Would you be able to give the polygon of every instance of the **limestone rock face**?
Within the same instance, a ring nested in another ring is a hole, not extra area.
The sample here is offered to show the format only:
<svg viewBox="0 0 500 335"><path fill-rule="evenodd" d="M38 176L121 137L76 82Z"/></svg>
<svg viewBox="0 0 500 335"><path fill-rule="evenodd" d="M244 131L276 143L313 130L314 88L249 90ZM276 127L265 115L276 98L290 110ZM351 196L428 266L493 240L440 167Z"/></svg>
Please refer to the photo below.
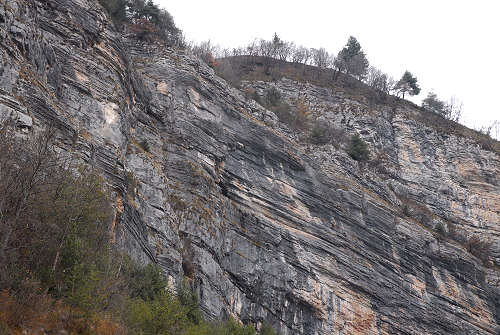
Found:
<svg viewBox="0 0 500 335"><path fill-rule="evenodd" d="M378 166L363 166L350 158L340 146L308 144L301 134L290 130L272 113L227 84L200 60L186 53L153 44L147 44L116 32L97 2L89 0L0 0L0 118L17 117L19 127L30 130L53 125L59 129L58 145L85 163L98 167L114 190L116 216L112 226L115 243L139 260L157 262L174 283L187 275L198 294L201 308L207 317L235 316L244 322L269 322L283 334L496 334L500 331L499 270L500 156L479 148L472 140L443 134L408 117L419 112L409 107L374 109L364 102L331 90L285 80L274 83L244 83L261 94L272 85L293 105L299 98L312 111L311 118L319 118L351 134L358 133L369 144L372 154L383 158ZM488 268L461 245L438 236L433 226L448 222L493 242L493 254ZM402 210L403 196L415 208L424 208L429 218L424 224Z"/></svg>

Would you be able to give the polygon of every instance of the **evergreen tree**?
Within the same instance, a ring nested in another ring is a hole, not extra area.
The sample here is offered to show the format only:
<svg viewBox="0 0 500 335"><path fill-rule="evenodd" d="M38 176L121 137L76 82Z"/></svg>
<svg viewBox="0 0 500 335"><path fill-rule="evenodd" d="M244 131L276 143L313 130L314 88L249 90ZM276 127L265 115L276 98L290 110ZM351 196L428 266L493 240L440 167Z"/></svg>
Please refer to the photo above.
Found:
<svg viewBox="0 0 500 335"><path fill-rule="evenodd" d="M420 88L417 83L417 78L412 75L409 71L405 71L405 72L402 77L398 82L396 85L396 89L397 91L402 93L402 96L404 100L405 93L408 93L413 96L419 94L420 92Z"/></svg>
<svg viewBox="0 0 500 335"><path fill-rule="evenodd" d="M427 96L422 102L422 107L427 110L438 114L444 115L445 113L445 103L437 98L437 96L433 91L429 92Z"/></svg>
<svg viewBox="0 0 500 335"><path fill-rule="evenodd" d="M105 8L110 15L113 21L118 28L125 24L130 25L132 31L141 39L146 39L151 40L158 39L162 40L170 45L175 45L181 47L185 47L181 29L176 27L173 18L167 10L159 8L152 0L98 0L101 5Z"/></svg>
<svg viewBox="0 0 500 335"><path fill-rule="evenodd" d="M115 26L119 27L127 21L127 0L99 0L99 2L106 10L109 14Z"/></svg>
<svg viewBox="0 0 500 335"><path fill-rule="evenodd" d="M358 161L366 161L368 160L370 155L368 147L366 143L362 140L358 134L356 134L351 137L348 149L347 151L350 156L354 159Z"/></svg>
<svg viewBox="0 0 500 335"><path fill-rule="evenodd" d="M336 59L334 63L339 71L344 72L348 75L356 76L358 79L362 79L366 74L368 69L369 63L364 52L363 52L360 44L354 36L350 36L346 45L338 54Z"/></svg>

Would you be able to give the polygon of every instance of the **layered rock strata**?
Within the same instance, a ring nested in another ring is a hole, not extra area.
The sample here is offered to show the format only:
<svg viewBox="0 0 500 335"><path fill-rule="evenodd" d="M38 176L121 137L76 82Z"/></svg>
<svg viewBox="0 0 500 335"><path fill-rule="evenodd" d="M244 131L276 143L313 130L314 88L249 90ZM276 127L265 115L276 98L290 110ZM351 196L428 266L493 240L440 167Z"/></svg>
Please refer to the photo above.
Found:
<svg viewBox="0 0 500 335"><path fill-rule="evenodd" d="M331 90L285 80L271 84L261 82L245 84L262 94L272 84L293 105L300 98L312 112L312 118L321 118L351 134L358 133L369 143L372 153L384 153L384 170L361 165L346 154L342 147L312 145L277 119L276 115L254 102L216 76L211 68L185 52L143 42L115 31L100 6L92 0L0 0L0 115L14 117L24 132L52 125L58 128L58 146L83 162L99 168L114 191L115 213L112 230L114 242L139 260L158 262L173 283L188 277L197 292L204 315L214 318L232 315L245 322L269 322L283 334L497 334L499 312L497 263L499 259L498 220L500 208L499 155L479 148L472 140L443 134L406 116L419 112L409 107L373 109L363 102ZM440 222L450 221L469 233L478 234L493 241L492 264L487 267L458 243L440 237L431 227ZM402 194L431 213L431 221L427 226L402 212Z"/></svg>

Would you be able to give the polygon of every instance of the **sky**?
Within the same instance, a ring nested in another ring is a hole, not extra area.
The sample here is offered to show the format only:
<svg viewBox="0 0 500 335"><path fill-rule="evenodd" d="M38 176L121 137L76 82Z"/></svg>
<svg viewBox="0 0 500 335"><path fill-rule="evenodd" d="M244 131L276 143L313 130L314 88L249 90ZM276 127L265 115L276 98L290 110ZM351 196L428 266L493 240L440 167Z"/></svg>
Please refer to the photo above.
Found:
<svg viewBox="0 0 500 335"><path fill-rule="evenodd" d="M407 69L417 78L422 92L411 100L419 104L432 89L442 101L454 96L463 102L463 123L473 128L491 124L493 120L500 120L500 105L495 101L500 93L500 18L500 0L432 0L409 1L405 0L285 1L277 0L229 1L155 0L159 5L169 11L179 28L183 30L187 40L197 42L209 40L224 47L232 48L245 45L257 38L271 39L275 31L281 39L312 48L324 47L328 52L335 54L344 46L351 35L359 41L371 64L398 80Z"/></svg>

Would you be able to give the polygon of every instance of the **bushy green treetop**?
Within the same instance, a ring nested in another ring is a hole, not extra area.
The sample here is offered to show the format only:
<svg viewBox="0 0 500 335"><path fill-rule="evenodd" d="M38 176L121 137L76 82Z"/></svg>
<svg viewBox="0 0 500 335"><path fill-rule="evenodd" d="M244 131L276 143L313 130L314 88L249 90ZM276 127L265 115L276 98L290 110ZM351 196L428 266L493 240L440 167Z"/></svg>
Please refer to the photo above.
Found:
<svg viewBox="0 0 500 335"><path fill-rule="evenodd" d="M401 93L402 93L403 100L406 92L407 93L413 96L419 94L421 89L417 83L417 78L412 75L409 71L405 71L405 72L402 77L398 82L396 85L396 90Z"/></svg>
<svg viewBox="0 0 500 335"><path fill-rule="evenodd" d="M366 75L368 69L369 63L364 52L363 52L360 44L354 36L350 36L346 45L338 54L334 62L334 63L338 70L344 72L349 75L355 76L361 79Z"/></svg>

